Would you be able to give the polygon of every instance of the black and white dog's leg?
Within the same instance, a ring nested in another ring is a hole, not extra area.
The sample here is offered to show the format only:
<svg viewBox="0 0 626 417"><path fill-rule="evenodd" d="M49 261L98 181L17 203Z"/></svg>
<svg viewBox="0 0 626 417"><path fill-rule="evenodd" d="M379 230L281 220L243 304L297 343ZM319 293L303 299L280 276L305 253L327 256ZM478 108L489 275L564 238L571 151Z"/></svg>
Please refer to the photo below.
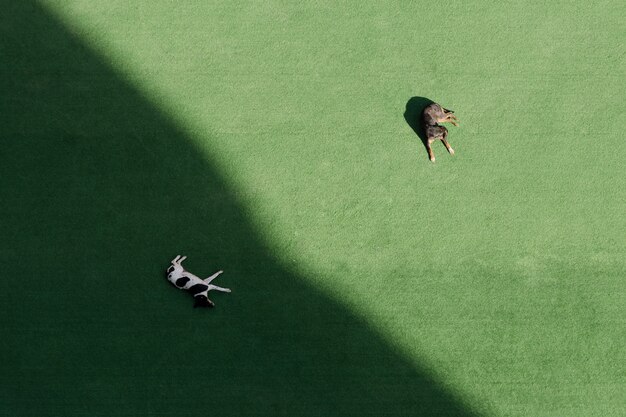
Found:
<svg viewBox="0 0 626 417"><path fill-rule="evenodd" d="M214 285L210 284L212 285L209 285L208 291L212 290L216 290L218 291L230 293L231 291L230 289L221 287Z"/></svg>
<svg viewBox="0 0 626 417"><path fill-rule="evenodd" d="M171 261L172 264L182 266L181 263L188 257L184 256L178 255L175 259Z"/></svg>
<svg viewBox="0 0 626 417"><path fill-rule="evenodd" d="M219 275L223 273L223 270L220 270L211 276L203 280L206 284L208 284L213 280L219 276Z"/></svg>

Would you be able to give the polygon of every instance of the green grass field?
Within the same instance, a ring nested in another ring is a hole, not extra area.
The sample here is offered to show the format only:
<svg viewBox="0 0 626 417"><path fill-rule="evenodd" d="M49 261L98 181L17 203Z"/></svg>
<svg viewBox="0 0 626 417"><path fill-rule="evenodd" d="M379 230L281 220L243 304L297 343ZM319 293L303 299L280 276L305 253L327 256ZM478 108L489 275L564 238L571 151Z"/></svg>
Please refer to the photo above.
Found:
<svg viewBox="0 0 626 417"><path fill-rule="evenodd" d="M0 0L0 265L0 416L293 416L618 417L626 414L626 181L624 128L626 124L626 3L615 0L594 2L396 1L174 1ZM434 165L405 117L415 112L413 97L426 97L456 111L462 127L448 127L455 157L436 144ZM216 284L232 288L232 294L214 294L215 310L193 309L191 297L168 284L162 273L176 254L188 255L187 269L203 277L224 268Z"/></svg>

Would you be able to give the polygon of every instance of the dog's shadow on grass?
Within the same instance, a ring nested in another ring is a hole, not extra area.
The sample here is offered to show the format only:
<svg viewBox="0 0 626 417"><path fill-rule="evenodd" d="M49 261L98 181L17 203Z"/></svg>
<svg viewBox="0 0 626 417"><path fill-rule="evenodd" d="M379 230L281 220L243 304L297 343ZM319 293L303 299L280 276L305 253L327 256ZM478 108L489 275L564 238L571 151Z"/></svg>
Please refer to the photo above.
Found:
<svg viewBox="0 0 626 417"><path fill-rule="evenodd" d="M435 102L425 97L415 96L409 99L406 105L404 116L406 122L420 139L426 151L427 151L427 138L422 123L422 114L424 109L431 104Z"/></svg>

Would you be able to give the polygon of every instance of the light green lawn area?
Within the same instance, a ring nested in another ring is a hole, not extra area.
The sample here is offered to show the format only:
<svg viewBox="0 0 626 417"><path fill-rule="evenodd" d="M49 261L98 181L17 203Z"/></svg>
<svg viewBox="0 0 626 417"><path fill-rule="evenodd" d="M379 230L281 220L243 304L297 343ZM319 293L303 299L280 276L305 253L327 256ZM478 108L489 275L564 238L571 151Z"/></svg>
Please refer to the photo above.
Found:
<svg viewBox="0 0 626 417"><path fill-rule="evenodd" d="M54 34L48 37L3 21L23 44L6 48L14 53L1 69L19 71L32 86L30 100L43 94L60 115L11 124L27 107L14 107L23 91L7 102L5 137L72 137L69 154L81 149L98 155L92 172L90 162L68 171L59 165L47 186L45 168L58 158L75 167L83 159L52 150L55 156L25 166L35 168L37 180L29 184L27 170L12 179L4 176L2 192L25 193L13 203L39 206L52 230L78 229L76 238L48 245L50 237L4 226L18 244L2 243L9 263L19 258L18 248L36 257L25 273L34 278L59 256L72 257L78 245L80 277L90 284L73 284L63 308L61 334L75 334L85 310L93 328L66 346L28 316L9 312L3 326L16 343L4 348L22 365L6 367L0 415L390 415L511 417L620 417L626 411L626 3L618 1L43 1L32 10L15 6L22 18L36 14ZM163 268L174 255L183 250L192 271L207 275L222 267L226 271L216 284L233 288L233 294L215 296L217 308L205 315L191 309L192 299L161 284ZM413 95L429 98L455 111L462 125L449 127L449 139L457 154L449 156L442 144L433 145L437 163L429 162L423 145L403 117ZM35 343L83 358L75 368L47 363L45 349L22 352L21 345ZM37 409L29 400L37 391L24 374L36 368L52 387ZM108 302L93 306L80 294L81 285L106 291ZM72 380L83 381L81 400L67 400ZM82 354L84 348L107 350L98 364ZM52 53L15 58L32 45ZM47 72L63 74L62 82L46 88ZM77 210L77 220L57 220L68 210ZM22 230L32 217L24 215L12 224ZM3 203L4 218L20 211ZM56 193L69 184L68 201ZM114 158L98 165L110 148ZM116 290L132 292L116 301ZM50 303L41 317L58 310ZM126 253L135 261L119 266Z"/></svg>

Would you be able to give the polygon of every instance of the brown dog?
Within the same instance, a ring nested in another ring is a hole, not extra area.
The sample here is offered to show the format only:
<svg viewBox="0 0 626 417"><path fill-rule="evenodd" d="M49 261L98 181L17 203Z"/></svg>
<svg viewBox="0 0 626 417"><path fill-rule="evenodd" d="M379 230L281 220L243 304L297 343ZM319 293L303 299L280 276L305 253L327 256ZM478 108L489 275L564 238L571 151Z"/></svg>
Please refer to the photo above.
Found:
<svg viewBox="0 0 626 417"><path fill-rule="evenodd" d="M424 109L422 116L423 129L426 135L426 145L429 157L432 162L435 162L434 154L431 148L431 144L436 140L441 140L450 154L454 156L454 151L447 141L448 130L443 126L438 123L451 122L454 126L458 126L458 120L453 111L444 108L436 103L432 103Z"/></svg>

